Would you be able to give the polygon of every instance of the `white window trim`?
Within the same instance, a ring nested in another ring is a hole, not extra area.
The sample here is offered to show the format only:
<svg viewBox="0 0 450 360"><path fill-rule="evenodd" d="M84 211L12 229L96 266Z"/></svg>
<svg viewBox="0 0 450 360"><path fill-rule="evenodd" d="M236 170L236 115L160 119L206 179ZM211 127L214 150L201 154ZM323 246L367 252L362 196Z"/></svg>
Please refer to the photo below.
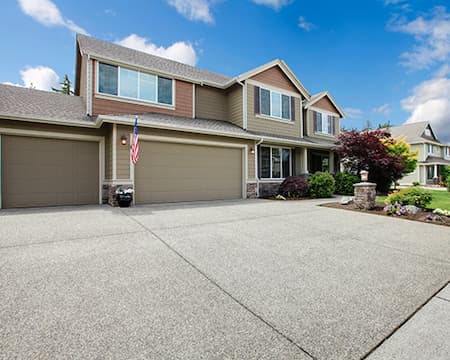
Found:
<svg viewBox="0 0 450 360"><path fill-rule="evenodd" d="M261 148L269 148L270 150L269 154L270 162L270 176L269 178L265 177L260 177L258 176L259 179L263 181L281 181L285 179L282 175L283 175L283 168L282 151L283 149L288 150L289 150L290 161L289 162L289 176L292 176L293 171L292 164L292 148L284 147L273 146L265 145L261 145ZM280 177L276 178L272 177L273 170L272 161L272 149L279 149L280 153ZM258 161L258 165L259 163L259 159L257 159ZM261 156L261 154L258 155Z"/></svg>
<svg viewBox="0 0 450 360"><path fill-rule="evenodd" d="M292 108L291 110L291 96L283 92L275 90L273 90L267 87L260 87L259 96L260 107L259 116L280 121L287 123L291 123L295 122L291 119ZM263 114L261 110L262 108L262 103L261 99L262 91L263 90L269 91L270 105L270 115L266 114ZM272 101L272 93L276 93L280 95L280 116L276 116L272 114L272 108L273 110ZM289 99L289 117L287 118L283 118L282 115L282 97L283 95L288 97Z"/></svg>
<svg viewBox="0 0 450 360"><path fill-rule="evenodd" d="M102 61L96 61L96 94L112 98L125 99L139 102L147 104L151 104L157 106L172 108L175 106L175 79L158 75L156 74L146 73L146 74L155 76L157 78L156 85L156 101L152 101L139 98L140 92L140 74L143 72L141 71L114 64ZM118 95L103 93L99 91L99 64L102 63L113 66L116 66L118 70L118 82L117 91ZM121 95L120 68L138 72L138 80L137 84L138 88L138 97L136 98ZM172 83L172 100L171 104L162 103L157 101L158 97L158 80L160 77L163 78L170 79Z"/></svg>
<svg viewBox="0 0 450 360"><path fill-rule="evenodd" d="M324 116L326 116L327 124L328 122L328 116L338 117L339 119L339 115L335 113L325 110L313 107L309 107L312 111L311 116L312 114L313 120L313 127L314 125L314 120L315 122L314 116L314 112L317 112L322 114L322 130L323 128L324 121ZM329 133L321 131L314 131L315 134L332 137L335 137L336 135L332 133Z"/></svg>

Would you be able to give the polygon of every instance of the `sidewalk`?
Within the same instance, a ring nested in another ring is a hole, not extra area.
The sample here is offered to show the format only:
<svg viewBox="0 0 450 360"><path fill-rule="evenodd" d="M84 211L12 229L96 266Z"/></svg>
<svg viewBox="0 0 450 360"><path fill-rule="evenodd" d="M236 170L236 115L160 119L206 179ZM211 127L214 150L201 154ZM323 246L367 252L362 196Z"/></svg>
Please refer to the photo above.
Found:
<svg viewBox="0 0 450 360"><path fill-rule="evenodd" d="M379 360L383 359L400 360L418 359L443 360L450 359L450 283L444 289L435 296L408 321L402 326L378 348L373 353L366 358L369 360Z"/></svg>

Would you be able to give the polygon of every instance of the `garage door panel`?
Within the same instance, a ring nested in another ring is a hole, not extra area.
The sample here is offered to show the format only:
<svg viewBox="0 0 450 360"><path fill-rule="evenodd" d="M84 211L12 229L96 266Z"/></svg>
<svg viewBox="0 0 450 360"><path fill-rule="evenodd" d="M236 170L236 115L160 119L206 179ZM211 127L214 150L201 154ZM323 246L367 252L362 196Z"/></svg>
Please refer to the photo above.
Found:
<svg viewBox="0 0 450 360"><path fill-rule="evenodd" d="M25 137L3 135L2 140L2 207L15 207L46 206L61 205L97 204L99 197L99 169L98 142Z"/></svg>
<svg viewBox="0 0 450 360"><path fill-rule="evenodd" d="M242 148L232 148L174 143L167 143L146 141L140 143L140 159L135 168L136 203L188 201L222 199L233 199L242 197Z"/></svg>

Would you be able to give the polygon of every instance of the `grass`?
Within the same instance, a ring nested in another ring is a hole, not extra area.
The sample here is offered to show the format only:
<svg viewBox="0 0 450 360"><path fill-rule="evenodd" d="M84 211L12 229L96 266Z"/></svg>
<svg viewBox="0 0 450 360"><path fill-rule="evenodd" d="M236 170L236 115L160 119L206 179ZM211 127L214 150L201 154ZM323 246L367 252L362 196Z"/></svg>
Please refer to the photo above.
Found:
<svg viewBox="0 0 450 360"><path fill-rule="evenodd" d="M432 199L431 203L426 207L429 209L433 209L431 210L438 208L448 210L450 211L450 192L446 191L436 190L429 190L432 194L433 199ZM382 203L383 203L386 198L386 196L379 196L381 197L377 197L377 202Z"/></svg>

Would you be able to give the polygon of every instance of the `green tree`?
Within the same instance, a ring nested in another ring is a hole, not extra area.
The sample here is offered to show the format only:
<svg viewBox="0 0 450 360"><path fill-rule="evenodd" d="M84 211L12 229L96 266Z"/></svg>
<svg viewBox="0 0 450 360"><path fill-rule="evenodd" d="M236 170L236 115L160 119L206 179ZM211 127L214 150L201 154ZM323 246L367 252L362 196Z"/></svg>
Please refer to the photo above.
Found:
<svg viewBox="0 0 450 360"><path fill-rule="evenodd" d="M68 95L73 95L74 93L71 89L71 82L67 74L66 73L64 79L61 83L60 81L61 88L60 89L52 88L53 91Z"/></svg>
<svg viewBox="0 0 450 360"><path fill-rule="evenodd" d="M404 175L414 172L417 166L418 158L418 151L411 151L410 145L403 139L387 138L382 140L386 147L387 147L388 153L398 156L402 159L405 165L405 168L403 172Z"/></svg>
<svg viewBox="0 0 450 360"><path fill-rule="evenodd" d="M386 121L388 122L380 123L379 122L378 127L379 129L384 128L389 128L393 125L389 122L391 121Z"/></svg>

